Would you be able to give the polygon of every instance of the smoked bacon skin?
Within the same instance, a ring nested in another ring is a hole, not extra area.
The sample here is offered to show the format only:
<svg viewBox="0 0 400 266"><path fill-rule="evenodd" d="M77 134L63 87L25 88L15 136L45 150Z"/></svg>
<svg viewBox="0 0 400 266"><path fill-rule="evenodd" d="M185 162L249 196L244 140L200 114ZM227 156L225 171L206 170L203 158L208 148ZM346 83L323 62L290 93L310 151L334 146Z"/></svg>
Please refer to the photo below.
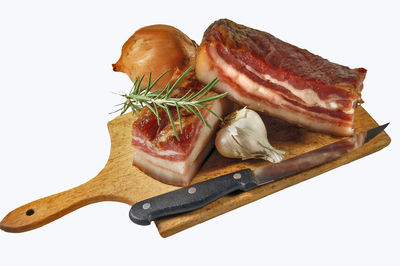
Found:
<svg viewBox="0 0 400 266"><path fill-rule="evenodd" d="M360 98L366 71L363 67L354 69L331 62L306 50L282 41L268 33L241 25L227 19L222 19L211 24L205 32L198 53L196 64L196 76L205 83L213 76L218 76L221 81L215 88L219 92L229 91L228 97L238 103L298 125L314 130L341 136L347 136L353 133L354 110Z"/></svg>

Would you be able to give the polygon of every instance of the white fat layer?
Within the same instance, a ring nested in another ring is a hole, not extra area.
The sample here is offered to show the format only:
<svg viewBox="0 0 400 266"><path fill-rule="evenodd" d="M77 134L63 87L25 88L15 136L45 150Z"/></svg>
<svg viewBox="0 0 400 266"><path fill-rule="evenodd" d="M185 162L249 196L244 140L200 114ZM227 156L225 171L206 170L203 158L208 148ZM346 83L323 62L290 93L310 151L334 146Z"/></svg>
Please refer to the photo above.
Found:
<svg viewBox="0 0 400 266"><path fill-rule="evenodd" d="M194 142L194 146L190 154L185 160L177 161L170 160L150 155L142 151L138 148L134 146L134 164L153 177L163 182L178 185L183 185L188 183L197 172L199 166L204 158L202 157L200 163L195 160L199 160L200 154L204 153L203 150L210 144L210 149L212 148L213 144L212 138L218 125L219 119L209 113L205 119L210 124L213 129L211 131L203 122L199 127L199 131L196 135L198 136L196 140L191 140ZM212 111L221 116L225 113L225 100L219 100L214 102L211 108ZM182 154L175 151L169 150L156 150L157 153L162 156L177 155ZM146 143L147 147L152 147L149 141L146 142L141 139L135 138L142 143ZM149 163L142 163L144 159ZM205 157L208 153L207 151L203 157ZM156 169L162 169L160 171Z"/></svg>
<svg viewBox="0 0 400 266"><path fill-rule="evenodd" d="M278 106L277 107L246 97L244 97L240 94L222 79L221 79L215 87L216 90L222 92L229 92L228 96L237 102L247 106L255 110L262 111L273 116L283 119L289 122L307 127L318 131L330 133L341 136L348 136L353 133L352 122L347 123L340 119L335 118L323 113L313 113L312 118L309 112L286 101L280 96L270 91L266 91L270 97L269 100ZM206 50L203 46L203 49L199 49L196 64L196 74L198 79L204 82L210 82L215 76L219 76L218 70L213 65L217 65L219 69L223 69L225 76L229 73L229 77L246 90L258 90L260 85L254 83L244 75L237 71L223 60L218 57L210 59ZM286 107L290 106L291 110ZM211 54L212 58L215 55Z"/></svg>
<svg viewBox="0 0 400 266"><path fill-rule="evenodd" d="M154 178L164 183L180 186L184 186L189 184L191 180L196 174L199 168L213 146L213 139L211 139L200 153L192 162L187 161L183 162L179 161L172 161L152 156L138 149L134 149L133 154L133 164L135 165L144 172Z"/></svg>
<svg viewBox="0 0 400 266"><path fill-rule="evenodd" d="M293 94L303 100L307 106L318 106L327 109L331 110L335 110L340 109L346 113L353 113L354 109L352 108L345 110L343 106L339 106L336 101L341 99L336 96L332 96L324 100L320 99L319 95L315 91L311 89L297 89L290 84L290 83L286 81L282 81L275 79L271 76L267 74L261 74L251 67L246 64L246 68L253 73L263 79L283 87L289 90ZM263 90L259 90L261 94L266 88L262 86ZM354 102L353 100L352 106Z"/></svg>

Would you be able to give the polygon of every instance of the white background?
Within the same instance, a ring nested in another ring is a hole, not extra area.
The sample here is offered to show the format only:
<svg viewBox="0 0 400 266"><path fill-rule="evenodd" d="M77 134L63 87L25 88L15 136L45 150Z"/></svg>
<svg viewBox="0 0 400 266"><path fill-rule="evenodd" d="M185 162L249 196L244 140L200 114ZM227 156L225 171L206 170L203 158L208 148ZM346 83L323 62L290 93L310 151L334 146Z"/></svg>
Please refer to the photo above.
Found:
<svg viewBox="0 0 400 266"><path fill-rule="evenodd" d="M204 30L215 20L225 17L246 25L267 31L284 40L307 49L332 61L353 67L365 67L368 71L363 94L364 107L379 123L392 122L387 130L393 142L381 151L189 229L165 239L160 237L155 226L142 227L134 224L128 218L129 206L121 203L108 202L89 205L39 229L19 234L13 234L0 231L0 265L133 265L159 263L163 265L291 265L400 265L400 235L398 155L399 114L399 10L394 1L334 1L330 3L301 1L215 1L106 1L24 1L2 1L0 7L0 179L0 220L10 211L30 201L74 187L94 177L104 166L108 158L110 144L106 123L116 116L107 114L122 100L111 92L127 91L132 84L125 74L113 73L111 65L119 58L122 45L134 31L145 25L161 23L176 26L200 44Z"/></svg>

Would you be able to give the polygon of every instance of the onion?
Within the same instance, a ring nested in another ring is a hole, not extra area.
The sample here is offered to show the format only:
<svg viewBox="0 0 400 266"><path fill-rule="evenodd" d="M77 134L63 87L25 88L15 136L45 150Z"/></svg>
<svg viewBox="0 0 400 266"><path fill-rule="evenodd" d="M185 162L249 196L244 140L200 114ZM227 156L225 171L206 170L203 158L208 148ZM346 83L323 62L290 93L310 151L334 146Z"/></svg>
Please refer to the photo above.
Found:
<svg viewBox="0 0 400 266"><path fill-rule="evenodd" d="M197 44L182 32L174 27L167 25L152 25L141 28L134 33L123 45L121 55L118 61L112 65L115 72L122 72L128 75L134 83L136 77L146 75L151 72L153 81L166 71L171 70L158 81L154 88L159 89L164 88L167 83L171 78L175 69L177 68L182 71L184 71L191 66L194 66L197 48ZM143 78L147 80L146 76Z"/></svg>
<svg viewBox="0 0 400 266"><path fill-rule="evenodd" d="M216 148L222 156L230 158L241 158L242 160L254 158L263 159L275 163L282 161L285 152L272 147L267 138L267 131L263 121L258 113L245 107L243 109L233 112L224 119L223 127L218 131L215 142Z"/></svg>

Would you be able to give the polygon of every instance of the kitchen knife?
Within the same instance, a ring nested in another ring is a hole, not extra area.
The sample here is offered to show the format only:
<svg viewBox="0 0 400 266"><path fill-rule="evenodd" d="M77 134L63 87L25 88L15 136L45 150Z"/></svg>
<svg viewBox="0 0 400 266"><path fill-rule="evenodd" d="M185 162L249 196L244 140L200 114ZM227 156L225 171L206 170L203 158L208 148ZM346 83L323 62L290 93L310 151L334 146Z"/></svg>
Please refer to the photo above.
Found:
<svg viewBox="0 0 400 266"><path fill-rule="evenodd" d="M237 191L248 191L255 188L284 178L331 161L336 159L347 153L352 151L360 147L368 142L384 130L389 123L387 123L356 135L303 154L299 155L275 164L271 164L254 170L246 169L231 173L198 183L144 200L133 205L130 210L129 215L130 219L135 223L141 225L148 225L153 221L168 216L182 213L198 209L230 193Z"/></svg>

